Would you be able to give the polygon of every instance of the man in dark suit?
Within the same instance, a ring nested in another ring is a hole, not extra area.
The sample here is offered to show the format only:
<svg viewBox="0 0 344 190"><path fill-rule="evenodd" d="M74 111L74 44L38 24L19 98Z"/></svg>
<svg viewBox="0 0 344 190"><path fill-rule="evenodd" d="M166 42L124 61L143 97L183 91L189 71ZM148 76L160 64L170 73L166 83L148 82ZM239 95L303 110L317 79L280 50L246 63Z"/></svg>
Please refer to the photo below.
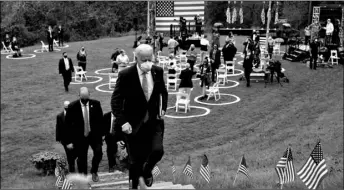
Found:
<svg viewBox="0 0 344 190"><path fill-rule="evenodd" d="M135 49L137 63L119 73L115 88L111 100L111 108L116 118L116 129L124 132L124 136L126 147L128 151L130 167L129 175L132 180L132 188L137 190L140 178L140 187L151 186L153 182L152 170L156 163L160 161L164 153L163 148L163 144L164 122L163 117L166 111L168 94L163 77L163 71L160 67L153 65L152 60L153 51L152 47L146 44L141 44Z"/></svg>
<svg viewBox="0 0 344 190"><path fill-rule="evenodd" d="M225 45L223 46L222 50L224 61L233 61L234 56L235 57L237 50L237 49L233 43L231 39L226 39Z"/></svg>
<svg viewBox="0 0 344 190"><path fill-rule="evenodd" d="M65 119L66 113L68 106L70 103L69 101L65 101L64 104L64 111L57 115L56 132L56 141L61 143L63 146L66 153L67 160L69 168L69 172L73 173L74 171L75 173L75 164L76 156L75 151L76 150L67 148L67 145L65 141L65 137L68 132L68 129L66 125Z"/></svg>
<svg viewBox="0 0 344 190"><path fill-rule="evenodd" d="M59 45L60 47L63 46L63 38L64 30L60 24L57 30L58 35Z"/></svg>
<svg viewBox="0 0 344 190"><path fill-rule="evenodd" d="M190 68L190 63L187 63L186 65L186 69L182 70L180 75L179 77L181 80L179 86L179 92L183 92L189 94L191 90L192 87L193 89L193 84L192 79L193 75L197 73L193 71Z"/></svg>
<svg viewBox="0 0 344 190"><path fill-rule="evenodd" d="M117 144L117 142L122 141L122 131L115 131L115 118L111 111L104 114L104 127L105 133L104 131L105 137L105 141L107 145L107 153L109 168L109 173L111 173L115 171L116 163L116 154L118 149ZM123 142L120 143L123 144Z"/></svg>
<svg viewBox="0 0 344 190"><path fill-rule="evenodd" d="M243 44L245 48L244 49L244 60L243 64L244 70L244 74L247 82L246 86L249 87L250 87L250 75L252 71L253 64L254 52L254 45L252 39L249 37Z"/></svg>
<svg viewBox="0 0 344 190"><path fill-rule="evenodd" d="M53 41L54 33L51 26L49 26L47 32L47 39L50 53L51 52L53 51Z"/></svg>
<svg viewBox="0 0 344 190"><path fill-rule="evenodd" d="M101 162L103 153L102 152L102 136L104 136L103 117L103 113L100 102L89 98L90 95L88 89L85 87L81 87L79 94L80 99L73 102L69 105L66 116L66 120L68 129L68 134L66 137L66 143L68 148L74 147L77 152L78 159L77 162L79 174L80 173L87 175L87 161L88 149L90 145L94 153L93 154L92 165L91 169L92 179L95 182L99 181L98 172L99 163Z"/></svg>
<svg viewBox="0 0 344 190"><path fill-rule="evenodd" d="M212 77L212 81L215 82L215 75L216 71L219 67L221 63L221 52L218 48L217 44L214 44L213 48L210 52L211 66Z"/></svg>
<svg viewBox="0 0 344 190"><path fill-rule="evenodd" d="M74 69L71 58L68 58L68 56L66 52L63 52L63 59L62 57L59 61L59 74L63 76L65 91L67 92L69 91L68 87L72 79L72 72L74 72Z"/></svg>

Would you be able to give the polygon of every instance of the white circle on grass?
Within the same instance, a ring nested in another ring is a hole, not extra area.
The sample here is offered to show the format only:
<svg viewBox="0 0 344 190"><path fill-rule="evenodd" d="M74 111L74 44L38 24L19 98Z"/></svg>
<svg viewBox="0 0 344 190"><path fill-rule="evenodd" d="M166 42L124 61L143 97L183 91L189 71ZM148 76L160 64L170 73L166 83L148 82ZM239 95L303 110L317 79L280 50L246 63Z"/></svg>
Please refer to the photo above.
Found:
<svg viewBox="0 0 344 190"><path fill-rule="evenodd" d="M56 46L56 45L53 47L64 48L68 48L70 46L68 44L64 44L64 46Z"/></svg>
<svg viewBox="0 0 344 190"><path fill-rule="evenodd" d="M204 95L202 95L195 97L194 101L200 104L209 105L228 105L236 103L240 101L241 99L237 96L232 94L228 94L220 93L220 95L231 96L235 98L236 98L236 100L231 102L223 103L216 103L218 104L212 103L208 103L199 101L198 99L203 96Z"/></svg>
<svg viewBox="0 0 344 190"><path fill-rule="evenodd" d="M241 69L234 69L234 71L239 71L239 73L229 74L227 72L227 77L236 76L238 76L244 74L244 71L240 70Z"/></svg>
<svg viewBox="0 0 344 190"><path fill-rule="evenodd" d="M74 82L69 83L72 84L90 84L97 83L103 80L103 78L98 76L87 76L87 78L98 78L98 80L89 82L86 81L85 83L84 81L86 80L83 78L83 81L82 79L83 82L80 82L75 81L75 77L72 77L73 80L74 78Z"/></svg>
<svg viewBox="0 0 344 190"><path fill-rule="evenodd" d="M41 49L34 50L35 53L50 53L50 51L46 52L48 51L45 51L43 52L42 49ZM61 51L61 49L55 48L54 48L53 52L57 52Z"/></svg>
<svg viewBox="0 0 344 190"><path fill-rule="evenodd" d="M209 114L210 113L210 109L204 107L194 106L190 106L190 108L193 108L202 109L206 111L205 113L196 115L182 116L174 116L165 114L165 117L172 118L181 119L188 118L192 118L205 116ZM176 107L174 106L172 107L168 107L167 110L170 109L172 109Z"/></svg>
<svg viewBox="0 0 344 190"><path fill-rule="evenodd" d="M243 65L243 60L239 61L238 60L237 64L242 65Z"/></svg>
<svg viewBox="0 0 344 190"><path fill-rule="evenodd" d="M107 85L108 87L109 83L104 83L106 84L102 84L95 87L96 90L101 92L112 93L113 93L113 90L115 89L110 90L112 91L108 90L103 90L99 88L106 85Z"/></svg>
<svg viewBox="0 0 344 190"><path fill-rule="evenodd" d="M95 74L102 75L108 75L112 73L112 71L111 73L112 68L103 68L105 69L100 69L95 71ZM110 70L110 72L106 73L102 73L100 72L105 70Z"/></svg>
<svg viewBox="0 0 344 190"><path fill-rule="evenodd" d="M17 60L22 59L28 59L36 57L36 55L34 54L21 54L23 56L20 57L13 57L13 55L7 55L6 58L9 59L19 59ZM29 57L22 57L25 55L31 56Z"/></svg>
<svg viewBox="0 0 344 190"><path fill-rule="evenodd" d="M218 88L222 88L223 89L237 87L240 83L236 81L230 80L226 80L234 83L234 85L228 86L222 86L222 83L221 85L220 83Z"/></svg>

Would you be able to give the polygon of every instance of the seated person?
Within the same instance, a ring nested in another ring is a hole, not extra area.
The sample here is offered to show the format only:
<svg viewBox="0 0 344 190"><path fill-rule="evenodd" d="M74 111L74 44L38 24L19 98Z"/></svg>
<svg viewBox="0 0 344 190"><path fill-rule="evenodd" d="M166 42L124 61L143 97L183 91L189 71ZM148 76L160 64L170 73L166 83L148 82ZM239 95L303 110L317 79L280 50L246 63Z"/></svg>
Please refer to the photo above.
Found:
<svg viewBox="0 0 344 190"><path fill-rule="evenodd" d="M9 36L9 34L6 34L4 42L5 47L7 48L11 46L11 40Z"/></svg>
<svg viewBox="0 0 344 190"><path fill-rule="evenodd" d="M114 68L116 72L118 69L118 64L116 62L117 57L120 53L120 52L119 48L116 48L115 51L111 56L112 71L114 74Z"/></svg>
<svg viewBox="0 0 344 190"><path fill-rule="evenodd" d="M16 37L13 37L13 40L11 46L12 46L12 50L14 51L13 57L20 57L22 56L21 53L22 50L19 48L19 45L17 40Z"/></svg>
<svg viewBox="0 0 344 190"><path fill-rule="evenodd" d="M116 63L118 64L119 70L121 70L126 67L129 66L129 59L124 50L122 50L124 49L120 50L120 54L118 55L116 59Z"/></svg>

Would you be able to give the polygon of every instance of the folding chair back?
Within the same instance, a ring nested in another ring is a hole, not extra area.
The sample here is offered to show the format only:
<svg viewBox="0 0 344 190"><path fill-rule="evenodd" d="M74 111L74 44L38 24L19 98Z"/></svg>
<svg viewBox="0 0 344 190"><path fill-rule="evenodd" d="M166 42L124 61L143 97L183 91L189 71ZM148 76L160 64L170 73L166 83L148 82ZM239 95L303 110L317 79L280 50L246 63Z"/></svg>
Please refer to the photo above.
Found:
<svg viewBox="0 0 344 190"><path fill-rule="evenodd" d="M179 107L181 107L185 109L185 112L186 114L189 109L190 111L190 96L193 89L192 87L189 92L181 92L177 93L176 98L176 103L175 108L176 106L176 112L178 111Z"/></svg>
<svg viewBox="0 0 344 190"><path fill-rule="evenodd" d="M45 45L43 41L41 41L42 47L41 51L44 52L45 51L49 52L48 47L48 45Z"/></svg>
<svg viewBox="0 0 344 190"><path fill-rule="evenodd" d="M220 79L222 79L223 83L222 83L224 86L227 81L227 68L225 67L226 68L221 68L217 69L217 80L219 83Z"/></svg>
<svg viewBox="0 0 344 190"><path fill-rule="evenodd" d="M74 66L75 80L77 82L82 82L82 81L84 77L87 81L87 77L86 75L87 71L84 71L82 67L78 66Z"/></svg>
<svg viewBox="0 0 344 190"><path fill-rule="evenodd" d="M331 50L331 54L330 58L331 62L332 65L337 64L338 66L339 62L338 63L339 58L337 52L337 50Z"/></svg>
<svg viewBox="0 0 344 190"><path fill-rule="evenodd" d="M206 91L208 92L208 96L207 100L209 100L210 97L214 97L216 102L218 100L220 99L219 84L219 82L215 82L217 83L214 83L212 87L211 87L207 90Z"/></svg>
<svg viewBox="0 0 344 190"><path fill-rule="evenodd" d="M234 75L235 63L235 61L227 61L225 62L226 66L227 73L230 73Z"/></svg>
<svg viewBox="0 0 344 190"><path fill-rule="evenodd" d="M118 73L109 73L109 87L110 91L112 88L113 90L112 85L115 85L118 77Z"/></svg>
<svg viewBox="0 0 344 190"><path fill-rule="evenodd" d="M174 90L177 90L177 79L178 81L177 76L177 74L167 74L167 81L166 79L167 83L167 89L171 88L170 87L170 86L174 86Z"/></svg>

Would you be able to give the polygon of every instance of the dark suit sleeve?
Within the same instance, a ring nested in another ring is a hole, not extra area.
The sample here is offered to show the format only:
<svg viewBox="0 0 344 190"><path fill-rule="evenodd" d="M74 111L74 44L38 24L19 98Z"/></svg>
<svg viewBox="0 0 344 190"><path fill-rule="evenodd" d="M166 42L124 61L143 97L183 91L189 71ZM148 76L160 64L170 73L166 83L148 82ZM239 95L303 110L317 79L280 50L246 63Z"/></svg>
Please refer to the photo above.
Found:
<svg viewBox="0 0 344 190"><path fill-rule="evenodd" d="M162 111L163 109L165 113L167 108L168 93L166 88L165 83L163 76L163 74L164 74L162 69L160 69L161 74L160 75L162 83L161 81L160 85L161 83L160 89L162 97Z"/></svg>
<svg viewBox="0 0 344 190"><path fill-rule="evenodd" d="M124 76L122 71L118 74L118 78L116 82L115 88L112 95L111 100L111 109L114 114L114 115L116 118L116 127L120 127L127 122L127 120L123 112L123 107L125 99L125 86L127 85L126 83L125 74Z"/></svg>
<svg viewBox="0 0 344 190"><path fill-rule="evenodd" d="M104 133L104 124L103 113L102 109L101 104L99 101L95 101L96 103L96 109L97 107L96 114L97 120L99 124L98 126L99 128L99 137L102 137Z"/></svg>
<svg viewBox="0 0 344 190"><path fill-rule="evenodd" d="M69 62L71 71L74 72L75 72L74 69L73 62L72 64L72 60L73 59L69 58Z"/></svg>
<svg viewBox="0 0 344 190"><path fill-rule="evenodd" d="M66 112L65 121L65 129L69 129L61 131L64 133L62 140L61 138L61 143L67 145L71 143L73 143L73 137L75 137L75 127L73 123L73 118L75 118L74 114L75 112L74 110L75 104L72 105L72 102L68 107Z"/></svg>
<svg viewBox="0 0 344 190"><path fill-rule="evenodd" d="M64 73L61 71L63 71L62 64L63 64L61 58L59 61L58 71L59 69L59 74L60 74Z"/></svg>

